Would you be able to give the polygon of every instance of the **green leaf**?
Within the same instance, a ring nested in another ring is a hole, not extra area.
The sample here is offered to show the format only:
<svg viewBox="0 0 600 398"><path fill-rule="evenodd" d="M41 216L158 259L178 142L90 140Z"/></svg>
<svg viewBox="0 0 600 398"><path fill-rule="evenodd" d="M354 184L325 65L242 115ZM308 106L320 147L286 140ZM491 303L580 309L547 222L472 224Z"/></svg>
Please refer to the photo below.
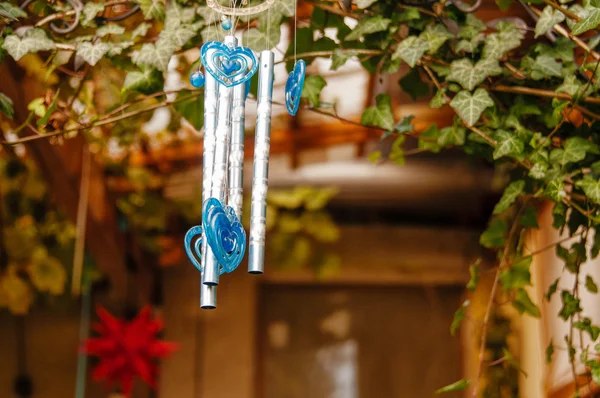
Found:
<svg viewBox="0 0 600 398"><path fill-rule="evenodd" d="M148 31L152 26L151 24L144 22L139 24L138 24L135 29L131 32L131 40L133 40L138 37L142 37L146 35Z"/></svg>
<svg viewBox="0 0 600 398"><path fill-rule="evenodd" d="M493 157L494 159L498 159L504 156L518 157L519 155L523 153L525 145L524 145L523 141L521 141L516 133L512 133L505 130L500 129L496 131L495 137L497 141L497 145L494 150Z"/></svg>
<svg viewBox="0 0 600 398"><path fill-rule="evenodd" d="M551 163L557 163L564 166L569 163L578 162L584 159L587 153L598 154L598 149L597 145L581 137L572 137L565 140L562 150L561 148L554 149L550 154L549 159Z"/></svg>
<svg viewBox="0 0 600 398"><path fill-rule="evenodd" d="M13 119L15 114L12 100L7 96L3 93L0 92L0 111L5 114L8 118Z"/></svg>
<svg viewBox="0 0 600 398"><path fill-rule="evenodd" d="M432 124L430 127L419 135L419 140L418 144L419 148L429 151L433 153L438 153L442 148L437 144L437 140L441 132L435 124Z"/></svg>
<svg viewBox="0 0 600 398"><path fill-rule="evenodd" d="M6 37L3 44L3 48L10 54L13 59L18 60L29 53L34 53L40 51L48 51L56 49L55 43L47 37L46 32L40 28L34 28L26 31L21 39L16 35L10 35Z"/></svg>
<svg viewBox="0 0 600 398"><path fill-rule="evenodd" d="M508 209L515 201L519 196L523 194L525 187L525 180L518 180L510 183L506 188L500 200L496 205L493 211L493 214L496 215L501 213Z"/></svg>
<svg viewBox="0 0 600 398"><path fill-rule="evenodd" d="M587 197L593 202L600 205L600 181L589 175L585 175L583 179L576 182L576 186L580 187L584 192Z"/></svg>
<svg viewBox="0 0 600 398"><path fill-rule="evenodd" d="M22 18L27 16L26 12L20 8L8 2L0 2L0 16L7 18L11 20L17 20L18 18Z"/></svg>
<svg viewBox="0 0 600 398"><path fill-rule="evenodd" d="M480 34L470 39L462 39L457 43L455 51L458 52L463 52L472 53L476 51L480 43L485 39L485 35Z"/></svg>
<svg viewBox="0 0 600 398"><path fill-rule="evenodd" d="M574 75L570 75L565 78L563 82L554 92L563 92L567 93L573 97L579 94L581 89L583 88L577 77ZM583 96L587 94L581 93Z"/></svg>
<svg viewBox="0 0 600 398"><path fill-rule="evenodd" d="M109 35L121 35L125 32L125 28L119 25L113 23L109 23L100 27L96 30L96 35L99 37L103 37Z"/></svg>
<svg viewBox="0 0 600 398"><path fill-rule="evenodd" d="M440 108L448 102L447 100L446 93L446 88L440 88L442 89L438 89L433 97L430 102L430 107L435 108Z"/></svg>
<svg viewBox="0 0 600 398"><path fill-rule="evenodd" d="M506 11L509 9L513 2L513 0L495 0L496 3L501 11Z"/></svg>
<svg viewBox="0 0 600 398"><path fill-rule="evenodd" d="M566 193L564 184L562 180L558 179L552 181L545 187L544 194L556 202L560 202L564 198L566 197Z"/></svg>
<svg viewBox="0 0 600 398"><path fill-rule="evenodd" d="M562 77L562 64L557 61L553 57L546 55L539 55L535 60L532 66L531 76L534 80L538 80L542 79L546 77Z"/></svg>
<svg viewBox="0 0 600 398"><path fill-rule="evenodd" d="M433 25L428 25L425 30L420 34L419 38L427 42L428 46L428 52L431 54L435 54L442 45L448 40L454 38L454 35L447 30L442 24L437 24Z"/></svg>
<svg viewBox="0 0 600 398"><path fill-rule="evenodd" d="M508 224L504 221L499 219L495 219L485 231L481 234L480 239L480 244L485 247L491 249L503 247L505 243Z"/></svg>
<svg viewBox="0 0 600 398"><path fill-rule="evenodd" d="M255 28L247 29L243 34L243 41L244 45L258 52L266 49L275 47L279 43L281 34L279 29L273 29L269 32L271 36L267 36L267 33L261 31Z"/></svg>
<svg viewBox="0 0 600 398"><path fill-rule="evenodd" d="M562 308L558 315L564 320L568 320L573 314L581 312L582 310L580 306L580 300L574 297L569 291L563 290L561 293L561 299L563 304Z"/></svg>
<svg viewBox="0 0 600 398"><path fill-rule="evenodd" d="M408 93L412 98L414 100L429 95L429 85L422 81L418 70L414 68L409 70L409 72L399 80L399 84L404 92Z"/></svg>
<svg viewBox="0 0 600 398"><path fill-rule="evenodd" d="M520 314L526 313L536 318L540 318L540 310L531 299L528 294L523 288L519 288L516 292L515 298L512 302L513 307L518 310Z"/></svg>
<svg viewBox="0 0 600 398"><path fill-rule="evenodd" d="M531 284L531 279L530 268L532 260L532 256L528 256L512 264L509 268L502 271L500 275L500 280L503 286L506 290L522 288Z"/></svg>
<svg viewBox="0 0 600 398"><path fill-rule="evenodd" d="M464 90L460 92L454 97L450 103L450 106L455 109L459 116L470 126L474 125L479 119L484 110L488 107L494 106L494 103L487 92L483 88L479 88L472 94Z"/></svg>
<svg viewBox="0 0 600 398"><path fill-rule="evenodd" d="M531 177L535 179L540 180L544 179L546 177L546 173L548 170L548 164L540 162L541 163L535 163L530 170L528 174Z"/></svg>
<svg viewBox="0 0 600 398"><path fill-rule="evenodd" d="M600 8L593 7L585 17L575 24L572 29L572 35L579 35L592 29L595 29L600 23Z"/></svg>
<svg viewBox="0 0 600 398"><path fill-rule="evenodd" d="M505 24L499 23L496 27L499 31L487 36L483 50L483 58L501 59L506 53L519 47L523 38L523 34L521 30L517 29L515 25L511 23L506 23Z"/></svg>
<svg viewBox="0 0 600 398"><path fill-rule="evenodd" d="M438 394L456 391L461 391L466 390L470 383L470 381L468 380L462 379L458 381L443 387L435 391L436 394Z"/></svg>
<svg viewBox="0 0 600 398"><path fill-rule="evenodd" d="M559 281L560 281L560 278L558 278L549 286L548 290L545 295L546 300L549 302L554 294L557 290Z"/></svg>
<svg viewBox="0 0 600 398"><path fill-rule="evenodd" d="M547 347L545 351L546 357L546 363L551 363L554 350L553 340L551 338L551 340Z"/></svg>
<svg viewBox="0 0 600 398"><path fill-rule="evenodd" d="M460 146L464 145L465 141L466 133L466 128L460 125L455 124L450 127L443 128L440 133L441 133L438 139L438 145L443 146Z"/></svg>
<svg viewBox="0 0 600 398"><path fill-rule="evenodd" d="M474 37L483 31L487 29L487 27L484 22L479 19L472 13L468 13L466 16L465 24L461 26L458 34L460 38L470 39Z"/></svg>
<svg viewBox="0 0 600 398"><path fill-rule="evenodd" d="M344 50L337 48L333 50L332 59L331 70L335 71L345 64L348 60L357 55L358 55L358 51L348 50Z"/></svg>
<svg viewBox="0 0 600 398"><path fill-rule="evenodd" d="M161 38L154 44L145 43L139 51L132 53L131 57L134 64L140 66L144 65L153 67L163 72L167 72L168 65L171 57L177 49L176 44L170 40Z"/></svg>
<svg viewBox="0 0 600 398"><path fill-rule="evenodd" d="M592 293L597 293L598 291L598 287L591 276L590 275L586 275L585 286L588 291Z"/></svg>
<svg viewBox="0 0 600 398"><path fill-rule="evenodd" d="M470 266L469 269L470 279L466 286L467 289L471 291L475 291L479 281L479 267L481 260L482 259L478 259L475 263Z"/></svg>
<svg viewBox="0 0 600 398"><path fill-rule="evenodd" d="M180 113L183 118L193 125L196 130L202 129L204 120L204 102L202 97L196 97L188 100L177 103L173 105L175 109ZM185 93L180 93L177 98L183 98L189 95Z"/></svg>
<svg viewBox="0 0 600 398"><path fill-rule="evenodd" d="M37 127L41 127L45 126L48 122L50 117L54 112L56 109L60 91L59 89L56 93L54 98L52 102L49 107L45 110L44 114L37 122Z"/></svg>
<svg viewBox="0 0 600 398"><path fill-rule="evenodd" d="M416 36L409 36L400 43L395 51L392 56L393 61L394 60L399 58L406 62L409 66L414 67L420 59L429 48L428 43Z"/></svg>
<svg viewBox="0 0 600 398"><path fill-rule="evenodd" d="M493 59L485 58L481 60L474 65L469 59L465 58L452 62L450 66L450 73L447 78L448 81L454 81L459 83L467 90L471 91L488 77L491 76L496 76L502 73L502 69L497 60Z"/></svg>
<svg viewBox="0 0 600 398"><path fill-rule="evenodd" d="M388 156L389 159L399 165L404 165L405 162L404 151L402 146L405 140L405 136L401 135L395 139L391 147L390 152Z"/></svg>
<svg viewBox="0 0 600 398"><path fill-rule="evenodd" d="M363 113L361 119L361 124L368 126L376 126L390 131L394 129L394 120L390 96L386 94L379 94L376 98L376 105L367 108ZM306 82L305 86L304 90L306 90Z"/></svg>
<svg viewBox="0 0 600 398"><path fill-rule="evenodd" d="M586 317L581 321L579 321L573 322L573 327L588 333L592 339L592 341L596 341L600 334L600 327L593 325L591 319Z"/></svg>
<svg viewBox="0 0 600 398"><path fill-rule="evenodd" d="M83 16L81 19L81 25L85 27L96 26L92 22L96 17L99 13L103 12L105 8L103 3L86 2L82 12Z"/></svg>
<svg viewBox="0 0 600 398"><path fill-rule="evenodd" d="M465 310L469 305L470 304L469 300L465 300L459 309L455 312L452 323L451 322L450 331L450 332L453 337L460 326L460 325L462 321L465 317Z"/></svg>
<svg viewBox="0 0 600 398"><path fill-rule="evenodd" d="M125 78L123 92L132 91L136 91L148 95L159 91L163 88L164 82L163 74L158 70L151 68L144 68L140 71L134 70L128 72Z"/></svg>
<svg viewBox="0 0 600 398"><path fill-rule="evenodd" d="M196 7L185 7L181 6L176 2L172 2L169 6L166 11L165 23L165 27L169 29L175 27L175 25L192 23L195 18L196 14Z"/></svg>
<svg viewBox="0 0 600 398"><path fill-rule="evenodd" d="M534 207L530 206L526 207L522 215L519 219L520 226L521 225L530 228L538 229L539 227L537 220L537 209Z"/></svg>
<svg viewBox="0 0 600 398"><path fill-rule="evenodd" d="M382 155L381 151L377 150L378 151L373 151L369 156L368 158L370 162L375 163L379 161L381 159Z"/></svg>
<svg viewBox="0 0 600 398"><path fill-rule="evenodd" d="M304 83L304 87L302 91L301 98L306 98L313 107L318 107L320 103L320 94L322 90L327 84L325 80L321 76L317 75L311 75L306 78Z"/></svg>
<svg viewBox="0 0 600 398"><path fill-rule="evenodd" d="M166 39L171 40L176 46L181 47L185 45L190 39L196 36L196 32L190 24L180 24L173 27L166 29L161 32L160 37Z"/></svg>
<svg viewBox="0 0 600 398"><path fill-rule="evenodd" d="M554 27L553 26L564 21L565 15L560 11L555 9L548 5L543 9L542 13L539 18L535 28L535 38L545 34Z"/></svg>
<svg viewBox="0 0 600 398"><path fill-rule="evenodd" d="M414 126L412 123L413 118L414 120L414 115L407 115L402 118L399 122L394 125L394 131L397 133L401 134L414 131Z"/></svg>
<svg viewBox="0 0 600 398"><path fill-rule="evenodd" d="M357 0L356 3L356 4L359 9L365 9L377 1L378 0Z"/></svg>
<svg viewBox="0 0 600 398"><path fill-rule="evenodd" d="M392 20L379 15L375 16L361 19L351 32L343 40L350 41L357 40L365 35L383 31L387 30Z"/></svg>
<svg viewBox="0 0 600 398"><path fill-rule="evenodd" d="M84 61L93 66L95 66L98 62L111 48L109 44L102 42L98 42L94 44L90 42L82 42L77 45L76 55L82 58Z"/></svg>
<svg viewBox="0 0 600 398"><path fill-rule="evenodd" d="M136 0L139 4L143 14L146 20L152 19L161 20L165 19L165 7L164 3L159 0Z"/></svg>

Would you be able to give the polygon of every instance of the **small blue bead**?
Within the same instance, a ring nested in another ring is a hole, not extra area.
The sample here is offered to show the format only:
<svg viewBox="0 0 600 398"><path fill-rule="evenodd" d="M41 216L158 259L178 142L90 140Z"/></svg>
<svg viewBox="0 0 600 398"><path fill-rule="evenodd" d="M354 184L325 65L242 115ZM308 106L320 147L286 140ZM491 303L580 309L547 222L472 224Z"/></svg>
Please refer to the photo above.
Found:
<svg viewBox="0 0 600 398"><path fill-rule="evenodd" d="M195 71L190 77L190 81L193 87L199 88L203 86L205 80L203 74L199 71Z"/></svg>
<svg viewBox="0 0 600 398"><path fill-rule="evenodd" d="M231 19L227 19L223 21L222 22L222 28L227 31L229 31L232 27L232 23Z"/></svg>

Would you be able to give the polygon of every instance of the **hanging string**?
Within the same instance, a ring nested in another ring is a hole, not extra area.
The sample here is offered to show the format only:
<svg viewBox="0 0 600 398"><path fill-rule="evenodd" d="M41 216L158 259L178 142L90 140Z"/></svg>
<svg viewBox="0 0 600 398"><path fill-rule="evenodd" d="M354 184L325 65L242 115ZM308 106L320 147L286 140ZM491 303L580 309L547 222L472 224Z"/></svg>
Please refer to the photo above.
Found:
<svg viewBox="0 0 600 398"><path fill-rule="evenodd" d="M85 242L88 208L89 190L91 163L91 157L88 149L85 144L82 149L82 165L81 180L77 213L76 230L76 237L74 253L72 281L71 291L74 296L79 296L81 292L82 273L84 257Z"/></svg>
<svg viewBox="0 0 600 398"><path fill-rule="evenodd" d="M271 26L271 15L270 11L271 7L269 7L267 13L268 11L268 21L267 34L267 38L266 42L267 46L266 50L269 50L271 47L270 39L271 37L271 32L270 34Z"/></svg>
<svg viewBox="0 0 600 398"><path fill-rule="evenodd" d="M81 345L88 338L89 334L90 317L92 297L92 287L91 284L83 291L81 309L81 313L79 335L79 340ZM87 355L81 351L78 355L77 365L75 398L85 398L85 394L87 374Z"/></svg>
<svg viewBox="0 0 600 398"><path fill-rule="evenodd" d="M294 62L298 61L297 60L297 0L294 0Z"/></svg>

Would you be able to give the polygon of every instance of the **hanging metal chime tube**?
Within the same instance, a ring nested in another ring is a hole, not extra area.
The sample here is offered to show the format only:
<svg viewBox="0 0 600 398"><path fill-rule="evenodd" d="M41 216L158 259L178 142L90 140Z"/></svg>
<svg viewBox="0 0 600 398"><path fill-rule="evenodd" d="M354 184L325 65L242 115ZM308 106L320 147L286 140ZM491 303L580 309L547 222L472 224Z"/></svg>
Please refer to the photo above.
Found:
<svg viewBox="0 0 600 398"><path fill-rule="evenodd" d="M204 87L204 124L203 159L202 205L210 197L211 193L213 168L214 160L216 137L217 109L218 97L218 82L210 73L206 73ZM201 283L200 300L201 307L207 309L216 307L216 286L212 286ZM206 270L206 260L209 256L208 253L209 249L204 233L202 239L202 261L203 269Z"/></svg>
<svg viewBox="0 0 600 398"><path fill-rule="evenodd" d="M270 133L274 64L274 53L269 50L261 51L260 57L257 114L255 136L254 159L251 208L250 235L248 269L248 273L264 273L264 267L266 222L266 199L268 187L268 168L270 145Z"/></svg>
<svg viewBox="0 0 600 398"><path fill-rule="evenodd" d="M244 155L245 112L246 88L246 83L235 85L233 91L232 122L232 129L229 160L229 182L228 205L234 209L236 215L241 221L243 198L243 177Z"/></svg>
<svg viewBox="0 0 600 398"><path fill-rule="evenodd" d="M225 203L227 191L226 186L229 144L231 133L231 121L232 99L233 88L220 84L218 90L218 104L216 132L216 139L214 161L212 176L211 197L218 199L221 203ZM202 277L202 283L208 285L217 285L219 282L219 275L220 267L208 246L206 260ZM237 46L237 39L233 36L226 36L223 42L227 45L232 46Z"/></svg>

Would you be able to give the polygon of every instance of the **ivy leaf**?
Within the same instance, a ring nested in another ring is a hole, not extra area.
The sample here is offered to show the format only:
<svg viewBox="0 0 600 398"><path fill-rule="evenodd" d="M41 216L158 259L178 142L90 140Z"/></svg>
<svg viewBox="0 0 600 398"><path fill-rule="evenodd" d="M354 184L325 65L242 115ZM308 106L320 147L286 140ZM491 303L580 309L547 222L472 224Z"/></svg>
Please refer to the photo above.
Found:
<svg viewBox="0 0 600 398"><path fill-rule="evenodd" d="M550 154L549 159L551 163L557 163L563 166L569 163L582 161L588 153L598 154L598 149L597 145L581 137L572 137L564 141L563 148L554 149Z"/></svg>
<svg viewBox="0 0 600 398"><path fill-rule="evenodd" d="M526 313L536 318L540 318L541 314L539 309L531 299L528 294L523 288L519 288L516 292L515 298L512 302L513 307L517 309L520 314Z"/></svg>
<svg viewBox="0 0 600 398"><path fill-rule="evenodd" d="M414 68L411 68L408 73L399 80L399 84L403 91L407 93L415 100L421 97L427 96L429 93L429 85L421 80L421 77L418 70Z"/></svg>
<svg viewBox="0 0 600 398"><path fill-rule="evenodd" d="M454 81L459 83L467 90L471 91L479 84L485 80L489 76L496 76L502 73L502 69L497 60L493 59L485 58L481 60L474 65L469 59L464 58L453 62L450 64L450 73L447 78L448 81Z"/></svg>
<svg viewBox="0 0 600 398"><path fill-rule="evenodd" d="M98 62L111 48L109 44L102 42L100 42L93 44L90 42L82 42L77 45L76 55L82 58L86 62L92 66L95 66Z"/></svg>
<svg viewBox="0 0 600 398"><path fill-rule="evenodd" d="M356 4L359 9L365 9L377 1L378 0L357 0L356 3Z"/></svg>
<svg viewBox="0 0 600 398"><path fill-rule="evenodd" d="M0 111L5 114L8 118L13 119L15 114L14 111L13 103L11 99L3 93L0 92Z"/></svg>
<svg viewBox="0 0 600 398"><path fill-rule="evenodd" d="M470 39L463 39L458 42L455 49L456 52L462 52L472 53L476 51L480 43L485 39L485 35L480 34Z"/></svg>
<svg viewBox="0 0 600 398"><path fill-rule="evenodd" d="M495 160L505 156L517 157L523 153L525 145L524 145L523 141L521 141L516 133L512 133L505 130L500 129L496 131L495 137L497 141L497 145L494 150L493 157Z"/></svg>
<svg viewBox="0 0 600 398"><path fill-rule="evenodd" d="M141 37L145 36L152 25L148 23L144 22L139 24L138 24L136 28L131 32L131 40L133 40L139 36L140 37Z"/></svg>
<svg viewBox="0 0 600 398"><path fill-rule="evenodd" d="M454 124L453 126L444 128L440 131L440 135L438 139L438 145L443 146L448 146L453 145L460 146L464 145L466 136L466 128L462 126Z"/></svg>
<svg viewBox="0 0 600 398"><path fill-rule="evenodd" d="M546 77L562 77L562 64L552 57L548 55L539 55L535 60L532 67L531 77L535 80L539 80Z"/></svg>
<svg viewBox="0 0 600 398"><path fill-rule="evenodd" d="M279 29L271 29L270 36L267 36L267 33L261 31L255 28L250 29L245 31L243 35L243 39L244 45L258 52L263 50L267 48L271 48L275 46L279 43L281 33Z"/></svg>
<svg viewBox="0 0 600 398"><path fill-rule="evenodd" d="M125 28L119 25L113 23L109 23L100 27L96 30L96 35L99 37L103 37L109 35L121 35L125 32Z"/></svg>
<svg viewBox="0 0 600 398"><path fill-rule="evenodd" d="M55 49L55 43L47 37L46 32L42 29L38 28L34 28L26 31L21 39L16 35L10 35L6 37L3 44L3 48L8 51L13 59L18 60L29 53L34 53L40 51L49 51Z"/></svg>
<svg viewBox="0 0 600 398"><path fill-rule="evenodd" d="M549 182L544 191L544 194L556 202L560 202L564 198L566 197L565 186L561 179L556 179Z"/></svg>
<svg viewBox="0 0 600 398"><path fill-rule="evenodd" d="M551 338L551 340L547 347L545 351L546 357L546 363L551 363L554 350L553 340Z"/></svg>
<svg viewBox="0 0 600 398"><path fill-rule="evenodd" d="M429 151L433 153L438 153L442 148L437 144L437 140L441 132L435 124L432 124L429 128L420 134L418 144L419 148Z"/></svg>
<svg viewBox="0 0 600 398"><path fill-rule="evenodd" d="M585 282L585 286L588 291L592 293L598 293L598 287L591 276L587 274Z"/></svg>
<svg viewBox="0 0 600 398"><path fill-rule="evenodd" d="M550 302L551 299L554 294L557 290L559 281L560 281L560 278L557 278L549 287L547 292L545 293L545 297L548 302Z"/></svg>
<svg viewBox="0 0 600 398"><path fill-rule="evenodd" d="M507 224L504 220L497 219L493 220L489 227L481 234L479 242L483 246L491 249L503 247L505 243L505 239L507 231Z"/></svg>
<svg viewBox="0 0 600 398"><path fill-rule="evenodd" d="M534 207L527 206L525 209L522 216L519 219L519 223L524 226L528 228L538 229L539 227L537 220L537 209Z"/></svg>
<svg viewBox="0 0 600 398"><path fill-rule="evenodd" d="M576 182L576 186L581 187L587 197L593 202L600 205L600 181L589 175L585 175L583 179Z"/></svg>
<svg viewBox="0 0 600 398"><path fill-rule="evenodd" d="M160 37L170 40L178 47L184 46L190 39L196 36L196 32L192 27L192 25L186 24L180 24L165 30L161 31Z"/></svg>
<svg viewBox="0 0 600 398"><path fill-rule="evenodd" d="M595 29L600 23L600 8L592 7L588 14L573 26L572 31L572 35L579 35L592 29Z"/></svg>
<svg viewBox="0 0 600 398"><path fill-rule="evenodd" d="M508 52L519 47L523 38L523 34L513 23L499 23L496 27L499 31L487 36L483 50L483 57L485 58L500 59Z"/></svg>
<svg viewBox="0 0 600 398"><path fill-rule="evenodd" d="M399 134L403 134L409 132L413 132L414 130L414 126L412 123L413 118L414 120L414 115L407 115L402 118L399 122L394 125L394 131Z"/></svg>
<svg viewBox="0 0 600 398"><path fill-rule="evenodd" d="M469 269L470 279L466 286L467 289L471 291L475 291L479 281L479 266L481 261L479 258L475 263L470 266Z"/></svg>
<svg viewBox="0 0 600 398"><path fill-rule="evenodd" d="M468 380L462 379L458 381L443 387L435 391L436 394L438 394L456 391L461 391L466 390L470 383L470 381Z"/></svg>
<svg viewBox="0 0 600 398"><path fill-rule="evenodd" d="M304 87L300 98L306 98L313 107L318 107L320 103L320 94L322 90L327 84L325 80L321 76L317 75L311 75L306 78L304 83Z"/></svg>
<svg viewBox="0 0 600 398"><path fill-rule="evenodd" d="M545 163L539 162L541 163L535 163L533 166L530 170L528 174L531 177L538 180L544 179L546 177L546 173L548 170L548 165Z"/></svg>
<svg viewBox="0 0 600 398"><path fill-rule="evenodd" d="M472 94L464 90L460 92L454 97L450 103L450 106L455 109L459 116L470 126L474 125L479 119L485 109L494 105L494 103L487 92L483 89L479 88Z"/></svg>
<svg viewBox="0 0 600 398"><path fill-rule="evenodd" d="M50 105L45 111L41 118L37 120L37 127L41 127L45 126L48 122L50 117L54 112L56 109L59 96L60 90L58 90L55 95L54 99Z"/></svg>
<svg viewBox="0 0 600 398"><path fill-rule="evenodd" d="M194 128L198 130L202 129L204 121L204 102L202 97L196 97L185 101L179 102L173 105L175 109L181 114L181 116L194 126ZM185 97L189 94L183 93L178 94L178 99Z"/></svg>
<svg viewBox="0 0 600 398"><path fill-rule="evenodd" d="M96 26L92 22L99 13L103 12L105 8L103 3L86 2L82 12L83 16L81 19L81 25L84 27Z"/></svg>
<svg viewBox="0 0 600 398"><path fill-rule="evenodd" d="M526 286L531 285L531 281L530 266L532 261L532 257L528 256L512 264L510 268L502 271L500 275L500 280L504 288L508 290L513 289L522 288Z"/></svg>
<svg viewBox="0 0 600 398"><path fill-rule="evenodd" d="M439 24L433 25L428 25L425 30L420 34L419 38L427 42L428 46L428 52L431 54L435 54L438 50L447 40L451 39L455 36L447 30L443 25Z"/></svg>
<svg viewBox="0 0 600 398"><path fill-rule="evenodd" d="M7 18L11 20L17 20L18 18L22 18L27 16L26 12L20 8L8 2L2 2L0 5L0 16Z"/></svg>
<svg viewBox="0 0 600 398"><path fill-rule="evenodd" d="M391 22L391 19L387 19L380 15L375 15L377 16L361 19L359 22L354 28L343 40L350 41L357 40L365 35L383 31L387 30Z"/></svg>
<svg viewBox="0 0 600 398"><path fill-rule="evenodd" d="M513 2L512 0L495 0L496 2L496 3L501 11L506 11L509 9Z"/></svg>
<svg viewBox="0 0 600 398"><path fill-rule="evenodd" d="M159 0L137 0L138 4L139 4L145 19L147 20L151 19L162 20L165 18L165 5Z"/></svg>
<svg viewBox="0 0 600 398"><path fill-rule="evenodd" d="M160 38L155 44L145 43L139 51L132 53L131 57L134 64L140 66L144 65L153 67L163 72L167 71L169 60L177 48L176 44L170 40Z"/></svg>
<svg viewBox="0 0 600 398"><path fill-rule="evenodd" d="M163 74L159 71L153 68L144 68L140 71L129 71L125 77L124 86L122 90L123 92L132 91L136 91L148 95L161 90L164 84Z"/></svg>
<svg viewBox="0 0 600 398"><path fill-rule="evenodd" d="M358 51L348 50L344 50L337 48L333 50L332 59L331 70L335 71L345 64L351 58L358 55Z"/></svg>
<svg viewBox="0 0 600 398"><path fill-rule="evenodd" d="M500 214L509 208L521 194L523 194L525 186L525 180L518 180L510 183L506 188L500 200L496 205L493 211L494 215Z"/></svg>
<svg viewBox="0 0 600 398"><path fill-rule="evenodd" d="M580 83L575 75L570 75L565 78L563 82L554 92L565 92L573 97L578 94L582 87L581 83Z"/></svg>
<svg viewBox="0 0 600 398"><path fill-rule="evenodd" d="M196 14L196 7L185 7L181 6L176 2L171 3L166 11L165 23L165 27L170 28L174 27L174 25L183 24L187 24L191 23L194 19Z"/></svg>
<svg viewBox="0 0 600 398"><path fill-rule="evenodd" d="M393 53L392 58L394 60L399 58L405 61L410 67L414 67L420 59L429 48L428 43L416 36L409 36L400 43L397 48L395 52Z"/></svg>
<svg viewBox="0 0 600 398"><path fill-rule="evenodd" d="M555 9L548 5L543 10L541 15L536 24L535 31L535 38L545 34L554 27L553 26L564 21L565 17L563 13Z"/></svg>
<svg viewBox="0 0 600 398"><path fill-rule="evenodd" d="M462 321L465 317L465 310L469 305L470 304L469 300L465 300L459 309L455 312L452 323L451 322L450 331L450 332L453 337L460 326L460 325Z"/></svg>
<svg viewBox="0 0 600 398"><path fill-rule="evenodd" d="M447 102L446 92L446 88L442 88L437 90L435 94L429 103L430 107L435 108L440 108L446 104Z"/></svg>
<svg viewBox="0 0 600 398"><path fill-rule="evenodd" d="M569 291L563 290L561 293L561 299L563 304L562 308L558 315L564 320L568 320L573 314L581 312L582 310L580 306L580 300L574 297Z"/></svg>
<svg viewBox="0 0 600 398"><path fill-rule="evenodd" d="M592 341L598 340L597 339L600 334L600 327L593 325L591 319L587 317L586 317L581 321L579 321L573 322L573 327L588 333L592 339Z"/></svg>
<svg viewBox="0 0 600 398"><path fill-rule="evenodd" d="M394 122L393 113L391 105L391 99L389 95L385 94L379 94L376 98L376 105L367 108L363 113L361 119L361 124L368 126L376 126L391 131L394 127ZM306 82L305 86L304 90L306 90Z"/></svg>

